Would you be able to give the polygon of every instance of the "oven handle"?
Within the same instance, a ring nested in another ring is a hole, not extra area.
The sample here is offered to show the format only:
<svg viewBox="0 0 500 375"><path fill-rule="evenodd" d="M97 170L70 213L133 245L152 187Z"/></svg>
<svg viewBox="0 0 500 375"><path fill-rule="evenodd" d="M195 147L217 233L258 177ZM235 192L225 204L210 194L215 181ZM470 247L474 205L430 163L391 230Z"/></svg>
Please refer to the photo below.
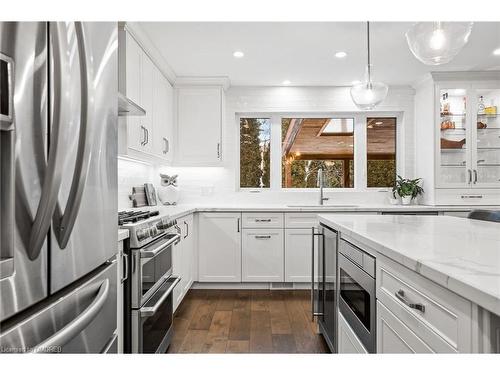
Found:
<svg viewBox="0 0 500 375"><path fill-rule="evenodd" d="M170 287L161 297L154 306L150 307L144 307L139 310L141 318L142 317L149 317L154 315L165 300L172 292L176 285L181 281L181 277L173 276L175 280Z"/></svg>
<svg viewBox="0 0 500 375"><path fill-rule="evenodd" d="M158 254L165 249L169 247L173 244L178 243L181 237L178 233L169 240L157 247L153 250L145 250L141 249L140 252L140 257L143 258L152 258L156 256Z"/></svg>

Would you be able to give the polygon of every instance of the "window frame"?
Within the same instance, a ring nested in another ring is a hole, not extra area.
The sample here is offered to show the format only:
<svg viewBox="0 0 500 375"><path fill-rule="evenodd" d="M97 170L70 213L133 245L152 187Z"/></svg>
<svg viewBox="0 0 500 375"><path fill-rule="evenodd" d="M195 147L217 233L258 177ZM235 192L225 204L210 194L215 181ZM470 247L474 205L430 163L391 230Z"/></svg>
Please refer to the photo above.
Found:
<svg viewBox="0 0 500 375"><path fill-rule="evenodd" d="M367 187L367 133L366 124L367 118L378 117L385 117L396 118L396 174L403 174L405 156L403 147L405 134L404 129L404 113L397 111L368 111L364 112L358 111L326 112L290 112L282 111L278 112L237 112L235 118L236 129L237 156L235 176L236 191L247 192L314 192L318 188L282 188L281 125L282 118L354 118L354 188L335 188L325 187L324 192L386 192L391 188ZM269 118L271 122L270 177L270 188L240 188L240 118Z"/></svg>

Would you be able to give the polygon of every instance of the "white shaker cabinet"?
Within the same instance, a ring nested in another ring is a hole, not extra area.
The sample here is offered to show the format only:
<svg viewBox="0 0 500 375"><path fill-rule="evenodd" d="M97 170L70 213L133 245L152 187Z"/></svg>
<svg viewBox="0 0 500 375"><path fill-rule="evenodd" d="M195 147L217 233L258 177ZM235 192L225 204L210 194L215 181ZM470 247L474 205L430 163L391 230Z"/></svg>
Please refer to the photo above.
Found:
<svg viewBox="0 0 500 375"><path fill-rule="evenodd" d="M173 136L173 88L163 75L156 69L155 74L153 95L153 138L152 142L153 146L153 153L159 158L171 162L173 158L173 144L172 140Z"/></svg>
<svg viewBox="0 0 500 375"><path fill-rule="evenodd" d="M312 227L308 229L285 229L285 282L311 282L311 278L312 234ZM316 248L315 261L316 264L315 269L317 269L317 262L318 236L315 236L315 250Z"/></svg>
<svg viewBox="0 0 500 375"><path fill-rule="evenodd" d="M194 243L195 234L193 226L193 216L192 214L185 217L178 219L178 225L180 229L181 238L179 243L174 246L173 257L173 274L181 278L181 280L175 288L173 293L174 307L174 311L176 310L193 284L196 263Z"/></svg>
<svg viewBox="0 0 500 375"><path fill-rule="evenodd" d="M284 282L284 246L283 229L277 228L275 229L244 229L242 233L242 282Z"/></svg>
<svg viewBox="0 0 500 375"><path fill-rule="evenodd" d="M200 213L198 227L198 282L241 282L241 213Z"/></svg>
<svg viewBox="0 0 500 375"><path fill-rule="evenodd" d="M407 326L403 323L381 303L377 301L377 353L389 353L391 354L402 353L408 354L411 353L433 353L433 350L423 341Z"/></svg>
<svg viewBox="0 0 500 375"><path fill-rule="evenodd" d="M181 165L187 165L210 166L219 165L222 159L222 142L223 104L223 88L219 87L197 87L181 87L176 89L177 114L176 129L177 140L176 151L176 164Z"/></svg>
<svg viewBox="0 0 500 375"><path fill-rule="evenodd" d="M174 106L173 89L171 85L138 42L134 38L126 28L120 28L119 33L119 92L144 109L146 114L142 116L131 115L119 117L118 150L119 155L138 160L150 162L163 162L168 165L173 159L173 125Z"/></svg>
<svg viewBox="0 0 500 375"><path fill-rule="evenodd" d="M343 316L339 312L338 325L338 354L367 354L367 351L361 342L347 322Z"/></svg>

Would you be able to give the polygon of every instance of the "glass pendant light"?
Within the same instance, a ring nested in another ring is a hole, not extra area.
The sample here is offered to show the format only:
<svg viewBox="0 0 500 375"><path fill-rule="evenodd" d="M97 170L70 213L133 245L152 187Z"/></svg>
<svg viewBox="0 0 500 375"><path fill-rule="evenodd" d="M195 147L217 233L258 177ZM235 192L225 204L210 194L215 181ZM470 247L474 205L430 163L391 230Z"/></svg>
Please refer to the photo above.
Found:
<svg viewBox="0 0 500 375"><path fill-rule="evenodd" d="M379 82L372 82L372 70L370 54L370 26L368 21L367 24L367 64L364 82L359 83L352 86L350 91L351 97L357 107L363 110L370 110L382 102L386 98L388 91L388 87L386 84Z"/></svg>
<svg viewBox="0 0 500 375"><path fill-rule="evenodd" d="M458 54L467 43L472 30L473 22L420 22L413 25L405 34L409 48L415 57L426 65L439 65L448 63Z"/></svg>

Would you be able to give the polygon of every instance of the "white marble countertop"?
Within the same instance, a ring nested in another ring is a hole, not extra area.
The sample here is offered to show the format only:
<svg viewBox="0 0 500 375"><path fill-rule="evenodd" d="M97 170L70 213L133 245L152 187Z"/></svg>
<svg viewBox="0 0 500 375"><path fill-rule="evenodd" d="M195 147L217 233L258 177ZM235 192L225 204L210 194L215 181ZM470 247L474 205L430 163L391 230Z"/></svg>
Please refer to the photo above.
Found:
<svg viewBox="0 0 500 375"><path fill-rule="evenodd" d="M445 216L391 216L319 214L320 222L369 247L378 253L388 257L446 288L500 316L500 224L496 223Z"/></svg>
<svg viewBox="0 0 500 375"><path fill-rule="evenodd" d="M286 204L256 204L245 203L241 204L185 204L165 206L163 205L134 208L127 208L124 210L158 210L165 215L169 215L172 219L181 217L196 212L236 212L240 211L255 212L349 212L376 212L380 211L391 212L420 212L433 211L464 212L475 208L490 209L500 209L500 206L439 206L417 205L398 205L380 204L376 205L362 204L355 204L351 207L333 206L313 206L313 202L309 207L306 202L303 207L291 207Z"/></svg>

